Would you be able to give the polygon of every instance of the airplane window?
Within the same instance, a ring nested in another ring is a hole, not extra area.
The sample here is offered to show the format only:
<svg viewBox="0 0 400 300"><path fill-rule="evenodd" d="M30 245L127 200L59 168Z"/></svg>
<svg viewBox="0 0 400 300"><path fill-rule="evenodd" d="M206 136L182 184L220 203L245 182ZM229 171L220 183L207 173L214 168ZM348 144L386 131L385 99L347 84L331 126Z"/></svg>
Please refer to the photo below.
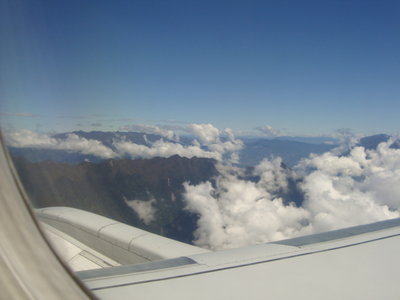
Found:
<svg viewBox="0 0 400 300"><path fill-rule="evenodd" d="M400 5L395 1L376 2L364 1L131 1L5 1L0 4L1 41L0 68L0 112L1 130L11 159L45 233L57 252L83 280L99 276L98 269L111 270L100 274L121 274L190 265L193 256L296 238L400 217L400 145L398 124L400 65Z"/></svg>

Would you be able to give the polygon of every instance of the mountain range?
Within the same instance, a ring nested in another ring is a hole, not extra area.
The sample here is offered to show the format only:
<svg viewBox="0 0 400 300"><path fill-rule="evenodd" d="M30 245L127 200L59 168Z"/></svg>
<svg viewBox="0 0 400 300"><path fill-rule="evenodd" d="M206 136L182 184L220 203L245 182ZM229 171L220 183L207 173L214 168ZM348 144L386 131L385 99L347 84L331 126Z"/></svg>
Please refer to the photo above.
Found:
<svg viewBox="0 0 400 300"><path fill-rule="evenodd" d="M194 185L208 181L215 185L215 179L219 174L215 160L206 158L186 158L176 155L166 158L157 157L149 159L115 159L101 160L95 157L58 150L27 149L11 149L13 161L24 187L34 206L38 208L50 206L68 206L86 210L165 236L188 243L192 242L198 216L185 210L183 182L187 182ZM283 158L282 168L290 170L285 161L292 164L311 153L320 153L331 150L334 145L320 144L312 144L295 141L257 139L245 141L246 146L242 163L247 166L242 179L256 182L260 179L252 176L253 165L263 158L280 154ZM300 182L290 178L288 190L280 192L277 196L282 198L285 204L293 203L297 206L302 206L303 196L299 189ZM155 217L153 222L145 222L138 213L130 206L130 202L136 200L148 203L154 210ZM390 137L386 135L377 135L361 139L358 145L374 150L380 142L387 141ZM115 135L111 133L92 132L92 133L77 132L80 136L90 139L96 139L110 145ZM157 140L159 136L144 137L143 134L132 133L124 137L139 144ZM394 143L393 147L400 148L398 143ZM64 138L61 134L58 138ZM85 161L89 157L91 161Z"/></svg>

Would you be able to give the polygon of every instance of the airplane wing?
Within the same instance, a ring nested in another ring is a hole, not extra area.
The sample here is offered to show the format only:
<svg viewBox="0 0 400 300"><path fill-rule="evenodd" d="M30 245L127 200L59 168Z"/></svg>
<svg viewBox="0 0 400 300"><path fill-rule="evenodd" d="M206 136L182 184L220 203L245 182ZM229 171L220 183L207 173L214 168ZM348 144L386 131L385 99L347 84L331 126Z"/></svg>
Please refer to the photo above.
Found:
<svg viewBox="0 0 400 300"><path fill-rule="evenodd" d="M77 272L78 277L101 299L157 299L161 298L176 299L270 299L397 299L400 294L400 286L396 283L400 275L400 219L396 219L319 234L224 251L212 252L165 238L88 212L66 207L54 207L38 210L39 219L45 223L74 239L73 243L87 243L92 249L86 249L86 258L103 257L102 261L112 260L115 265L107 264L95 268L91 267Z"/></svg>
<svg viewBox="0 0 400 300"><path fill-rule="evenodd" d="M97 268L104 268L112 266L121 265L136 264L177 257L210 252L207 250L160 236L113 220L96 214L73 208L65 207L52 207L36 210L36 214L43 223L43 229L48 234L50 241L74 271Z"/></svg>

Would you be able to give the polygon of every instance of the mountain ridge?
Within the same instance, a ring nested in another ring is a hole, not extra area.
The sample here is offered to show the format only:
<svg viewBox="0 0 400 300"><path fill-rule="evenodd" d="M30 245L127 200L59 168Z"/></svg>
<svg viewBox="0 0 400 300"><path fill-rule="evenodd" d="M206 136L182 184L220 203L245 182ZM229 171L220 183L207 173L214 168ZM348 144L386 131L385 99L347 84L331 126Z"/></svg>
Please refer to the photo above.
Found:
<svg viewBox="0 0 400 300"><path fill-rule="evenodd" d="M183 158L176 155L168 158L141 159L133 160L128 159L108 160L97 163L86 162L75 165L50 161L32 163L23 158L14 157L14 163L24 187L34 207L39 208L51 206L69 206L89 211L98 214L159 234L188 243L192 242L197 219L194 215L185 210L185 204L183 200L183 183L197 184L211 180L217 173L214 160L205 158ZM138 200L148 202L153 200L152 204L156 211L155 222L147 225L141 220L139 215L128 205L128 200Z"/></svg>

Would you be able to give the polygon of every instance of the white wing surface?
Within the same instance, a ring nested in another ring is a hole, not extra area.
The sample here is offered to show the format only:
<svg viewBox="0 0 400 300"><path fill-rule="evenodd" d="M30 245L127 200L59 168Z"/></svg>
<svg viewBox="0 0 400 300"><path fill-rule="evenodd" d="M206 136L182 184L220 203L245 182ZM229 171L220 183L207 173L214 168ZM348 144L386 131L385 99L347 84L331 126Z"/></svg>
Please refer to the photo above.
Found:
<svg viewBox="0 0 400 300"><path fill-rule="evenodd" d="M102 299L157 299L166 297L172 299L344 299L398 299L400 288L396 281L400 276L400 219L386 221L319 234L236 249L212 252L165 238L97 215L71 208L59 207L39 210L39 219L82 242L86 241L94 252L105 256L122 265L116 266L105 265L100 268L77 272L78 275L90 289Z"/></svg>

